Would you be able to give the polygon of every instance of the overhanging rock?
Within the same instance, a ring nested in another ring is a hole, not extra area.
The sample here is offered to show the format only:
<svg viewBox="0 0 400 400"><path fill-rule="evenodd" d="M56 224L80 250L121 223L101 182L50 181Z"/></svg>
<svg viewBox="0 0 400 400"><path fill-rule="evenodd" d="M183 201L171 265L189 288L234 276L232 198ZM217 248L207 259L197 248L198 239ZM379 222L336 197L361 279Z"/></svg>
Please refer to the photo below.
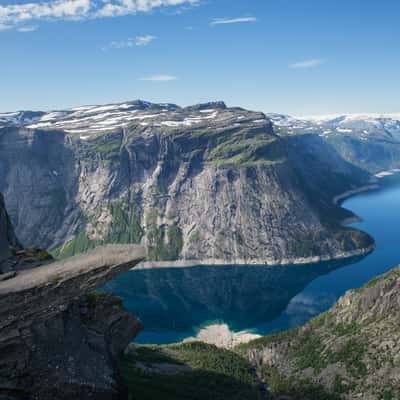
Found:
<svg viewBox="0 0 400 400"><path fill-rule="evenodd" d="M143 247L135 245L107 245L93 250L87 253L20 272L13 278L0 282L0 398L15 399L23 392L24 398L45 400L50 399L113 399L119 396L118 375L115 365L118 356L142 327L140 320L123 309L121 300L110 295L96 295L91 293L119 274L129 270L145 258L146 252Z"/></svg>

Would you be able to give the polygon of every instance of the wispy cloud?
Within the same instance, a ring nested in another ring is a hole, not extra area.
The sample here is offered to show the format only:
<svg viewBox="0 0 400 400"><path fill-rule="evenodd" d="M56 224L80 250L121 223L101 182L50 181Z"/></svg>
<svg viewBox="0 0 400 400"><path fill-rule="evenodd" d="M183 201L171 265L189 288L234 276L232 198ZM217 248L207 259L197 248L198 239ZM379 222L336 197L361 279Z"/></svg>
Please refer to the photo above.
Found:
<svg viewBox="0 0 400 400"><path fill-rule="evenodd" d="M13 28L12 26L5 24L0 23L0 31L5 31Z"/></svg>
<svg viewBox="0 0 400 400"><path fill-rule="evenodd" d="M22 0L13 1L9 0L9 4L0 5L0 25L2 30L12 28L24 23L32 21L49 20L79 20L91 18L113 17L134 14L141 12L145 13L157 8L166 7L181 6L197 4L199 0L54 0L32 1L28 3Z"/></svg>
<svg viewBox="0 0 400 400"><path fill-rule="evenodd" d="M135 45L138 46L146 46L156 39L156 36L150 35L145 35L143 36L136 36L135 41Z"/></svg>
<svg viewBox="0 0 400 400"><path fill-rule="evenodd" d="M323 64L325 62L321 59L309 59L311 60L306 60L290 64L288 68L297 69L314 68L319 66Z"/></svg>
<svg viewBox="0 0 400 400"><path fill-rule="evenodd" d="M214 18L210 23L210 25L214 25L231 24L243 23L256 22L258 18L254 17L239 17L237 18Z"/></svg>
<svg viewBox="0 0 400 400"><path fill-rule="evenodd" d="M176 76L168 75L164 74L160 74L158 75L154 75L146 77L141 78L140 80L145 81L159 81L161 82L174 81L178 79Z"/></svg>
<svg viewBox="0 0 400 400"><path fill-rule="evenodd" d="M39 26L37 25L29 25L27 26L20 26L22 27L18 28L18 31L24 33L31 32L35 31L39 29Z"/></svg>
<svg viewBox="0 0 400 400"><path fill-rule="evenodd" d="M127 40L114 41L110 42L107 46L102 47L102 51L107 51L111 49L117 49L128 48L137 47L135 46L143 47L148 45L158 37L151 35L144 35L142 36L138 36L126 39Z"/></svg>

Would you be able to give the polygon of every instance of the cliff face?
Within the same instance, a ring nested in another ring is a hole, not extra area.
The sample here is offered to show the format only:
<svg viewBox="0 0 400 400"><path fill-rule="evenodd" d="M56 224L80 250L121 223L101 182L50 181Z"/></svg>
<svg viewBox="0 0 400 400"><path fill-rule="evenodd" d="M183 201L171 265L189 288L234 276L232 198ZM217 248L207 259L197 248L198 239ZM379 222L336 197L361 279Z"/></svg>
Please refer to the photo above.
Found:
<svg viewBox="0 0 400 400"><path fill-rule="evenodd" d="M18 249L20 246L18 241L15 235L7 212L5 206L3 197L0 192L0 273L2 264L5 260L12 256L12 250Z"/></svg>
<svg viewBox="0 0 400 400"><path fill-rule="evenodd" d="M315 141L311 147L308 139L282 138L275 135L270 121L264 114L226 107L222 102L183 108L174 105L131 102L123 104L98 107L87 107L42 115L34 123L18 124L14 122L0 130L0 189L4 192L17 233L25 245L40 244L53 249L55 254L62 257L75 254L103 243L144 243L149 247L149 260L201 260L210 263L284 263L306 258L318 259L345 256L370 250L373 240L365 234L341 226L340 221L351 214L331 205L331 196L367 184L369 176L341 159L331 147Z"/></svg>
<svg viewBox="0 0 400 400"><path fill-rule="evenodd" d="M133 267L146 256L143 247L132 245L116 245L98 248L94 251L60 262L50 262L41 251L19 251L15 254L11 251L5 251L6 260L0 260L0 266L7 265L7 272L0 270L0 398L41 400L54 399L117 399L121 393L118 370L115 365L123 350L142 327L140 320L123 310L121 299L108 295L91 292L118 274ZM0 232L8 234L1 237L5 249L18 244L9 224L6 212L1 202Z"/></svg>
<svg viewBox="0 0 400 400"><path fill-rule="evenodd" d="M332 309L308 323L302 328L263 338L242 346L241 351L259 367L261 374L272 390L280 391L280 394L295 392L301 393L306 381L323 386L332 396L328 398L364 399L368 400L387 399L397 399L400 392L400 346L399 322L400 314L400 267L384 275L374 279L360 289L350 291L340 299Z"/></svg>

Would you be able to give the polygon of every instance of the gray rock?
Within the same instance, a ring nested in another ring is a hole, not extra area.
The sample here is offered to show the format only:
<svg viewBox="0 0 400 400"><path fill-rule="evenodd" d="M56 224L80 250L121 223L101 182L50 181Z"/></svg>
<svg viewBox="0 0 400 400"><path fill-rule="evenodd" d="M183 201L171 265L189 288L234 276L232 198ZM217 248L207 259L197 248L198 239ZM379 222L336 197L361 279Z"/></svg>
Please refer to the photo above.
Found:
<svg viewBox="0 0 400 400"><path fill-rule="evenodd" d="M117 364L118 359L126 347L142 328L141 320L123 310L122 300L111 295L92 291L122 272L131 269L146 256L144 247L132 245L108 245L64 261L52 263L32 260L28 263L31 268L24 268L17 273L13 271L2 275L0 281L0 399L29 399L33 400L112 399L120 398L123 389L120 385ZM0 231L9 233L3 242L5 250L10 243L19 245L11 230L5 209L1 208ZM8 266L21 267L18 260ZM27 253L19 250L13 258Z"/></svg>
<svg viewBox="0 0 400 400"><path fill-rule="evenodd" d="M281 138L274 131L270 120L262 113L227 107L222 103L211 103L184 108L167 104L152 104L140 101L81 110L65 110L53 118L0 128L0 191L4 192L17 233L24 244L52 248L57 256L65 257L92 248L101 243L144 243L149 249L149 259L155 261L183 260L208 263L269 264L315 261L361 254L371 250L373 242L366 234L341 226L341 221L353 215L330 203L334 196L368 183L370 176L344 160L320 138L297 137Z"/></svg>
<svg viewBox="0 0 400 400"><path fill-rule="evenodd" d="M2 271L2 263L6 260L12 256L12 251L21 247L16 237L7 212L5 207L3 195L0 192L0 274Z"/></svg>

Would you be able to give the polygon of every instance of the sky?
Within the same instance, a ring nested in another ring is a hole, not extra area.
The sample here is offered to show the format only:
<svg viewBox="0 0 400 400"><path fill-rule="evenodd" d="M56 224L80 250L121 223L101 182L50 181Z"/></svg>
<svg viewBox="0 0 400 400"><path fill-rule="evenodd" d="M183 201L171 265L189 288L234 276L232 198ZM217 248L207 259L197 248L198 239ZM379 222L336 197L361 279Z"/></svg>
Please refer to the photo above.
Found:
<svg viewBox="0 0 400 400"><path fill-rule="evenodd" d="M138 99L156 102L169 102L184 106L202 102L223 100L230 106L239 106L258 111L283 113L297 116L340 113L400 113L400 0L52 0L0 0L0 112L20 110L51 110L89 104L103 104Z"/></svg>

